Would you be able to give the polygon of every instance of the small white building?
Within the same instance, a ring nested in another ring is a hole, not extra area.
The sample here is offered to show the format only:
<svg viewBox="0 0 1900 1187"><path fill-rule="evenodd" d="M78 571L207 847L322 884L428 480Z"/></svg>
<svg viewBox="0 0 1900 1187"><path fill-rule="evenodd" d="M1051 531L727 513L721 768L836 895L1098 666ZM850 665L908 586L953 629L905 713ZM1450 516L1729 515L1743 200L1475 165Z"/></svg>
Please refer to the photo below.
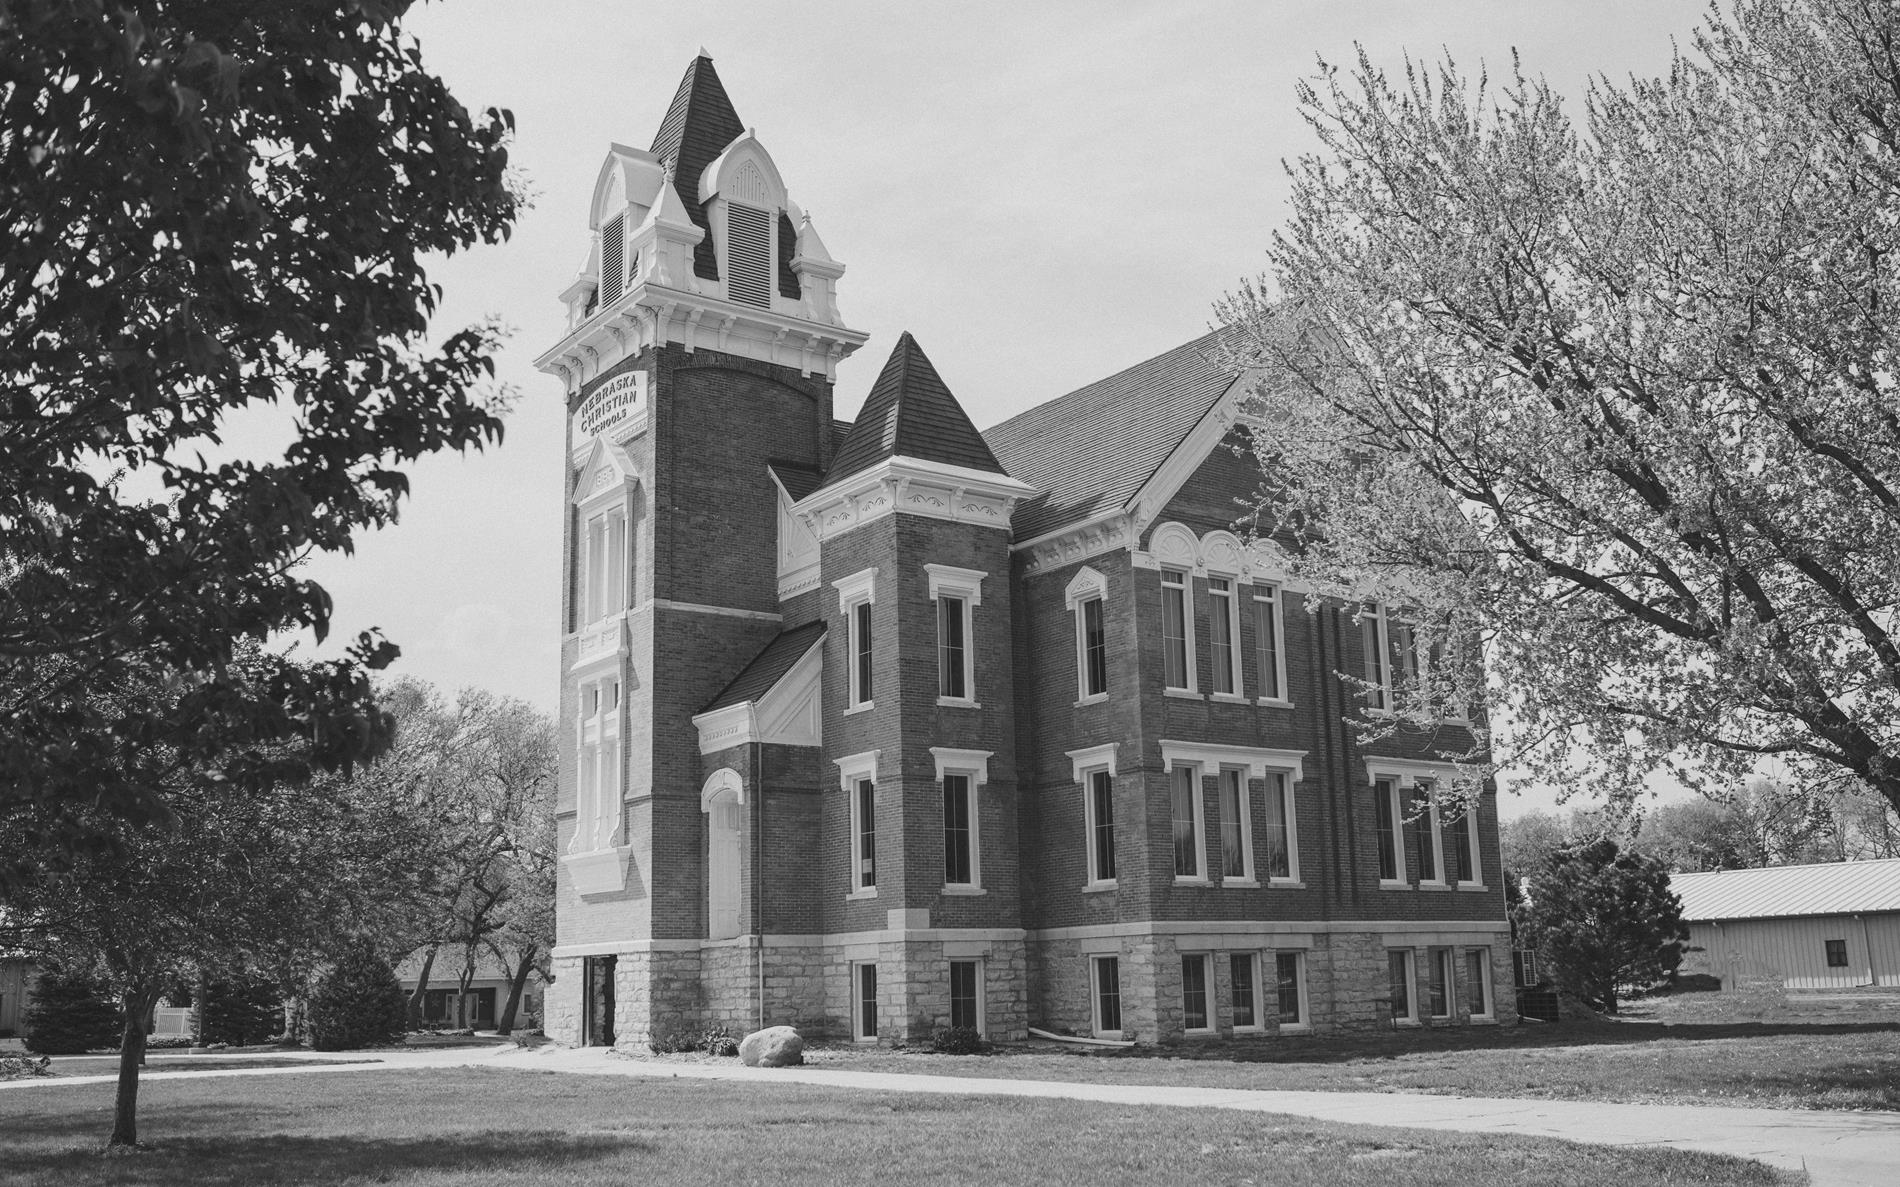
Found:
<svg viewBox="0 0 1900 1187"><path fill-rule="evenodd" d="M1784 989L1817 990L1874 986L1900 987L1900 859L1890 859L1674 875L1670 884L1681 898L1692 949L1681 966L1685 974L1702 973L1720 978L1724 992L1779 981Z"/></svg>

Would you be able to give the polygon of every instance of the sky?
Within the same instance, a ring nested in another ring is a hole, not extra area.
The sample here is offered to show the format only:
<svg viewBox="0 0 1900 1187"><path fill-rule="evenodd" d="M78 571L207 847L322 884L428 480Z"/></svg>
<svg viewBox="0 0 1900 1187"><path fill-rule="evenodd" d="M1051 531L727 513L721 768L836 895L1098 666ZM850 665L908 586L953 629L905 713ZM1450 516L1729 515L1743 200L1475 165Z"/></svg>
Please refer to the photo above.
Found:
<svg viewBox="0 0 1900 1187"><path fill-rule="evenodd" d="M511 160L535 196L508 243L443 260L430 274L446 291L435 322L442 335L492 314L514 329L498 360L498 380L516 392L503 443L483 453L427 459L410 470L413 494L398 525L360 538L353 556L315 558L306 571L334 595L333 641L379 625L404 651L395 668L449 690L476 685L553 710L558 684L563 408L560 381L536 372L531 361L565 332L559 294L585 260L589 193L610 142L647 147L687 65L702 48L710 55L742 122L755 130L845 273L837 289L844 321L871 338L838 372L836 415L851 418L900 332L911 331L980 428L1196 337L1211 325L1213 303L1264 267L1264 252L1286 213L1286 162L1314 147L1297 107L1296 87L1326 63L1350 65L1359 44L1376 64L1397 73L1408 56L1508 76L1512 55L1564 93L1577 117L1589 78L1659 75L1705 14L1705 0L1218 0L1154 3L957 0L653 3L642 0L439 0L415 7L406 22L425 59L469 108L506 107L517 122Z"/></svg>

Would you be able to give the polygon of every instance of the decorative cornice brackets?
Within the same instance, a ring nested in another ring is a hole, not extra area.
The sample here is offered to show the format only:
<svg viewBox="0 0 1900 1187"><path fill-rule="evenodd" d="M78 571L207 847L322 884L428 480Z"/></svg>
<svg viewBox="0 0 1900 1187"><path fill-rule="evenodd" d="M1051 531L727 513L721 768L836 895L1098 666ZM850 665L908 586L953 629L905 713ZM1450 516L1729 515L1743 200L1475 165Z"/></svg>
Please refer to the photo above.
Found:
<svg viewBox="0 0 1900 1187"><path fill-rule="evenodd" d="M1249 778L1263 778L1270 772L1288 773L1296 783L1303 779L1303 763L1307 751L1296 750L1234 746L1162 739L1160 743L1164 767L1171 767L1179 763L1193 763L1210 772L1224 766L1241 766L1249 769Z"/></svg>
<svg viewBox="0 0 1900 1187"><path fill-rule="evenodd" d="M898 455L814 492L793 507L821 541L897 512L1008 530L1015 504L1037 492L1036 488L1004 475Z"/></svg>

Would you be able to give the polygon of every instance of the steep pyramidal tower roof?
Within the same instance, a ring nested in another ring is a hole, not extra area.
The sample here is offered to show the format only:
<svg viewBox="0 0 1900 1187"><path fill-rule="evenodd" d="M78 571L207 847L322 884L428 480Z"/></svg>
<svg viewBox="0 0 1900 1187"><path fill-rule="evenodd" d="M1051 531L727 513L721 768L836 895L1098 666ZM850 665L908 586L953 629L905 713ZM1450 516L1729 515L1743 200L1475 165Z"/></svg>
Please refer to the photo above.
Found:
<svg viewBox="0 0 1900 1187"><path fill-rule="evenodd" d="M710 61L703 48L687 69L649 151L662 160L674 162L673 185L693 222L707 234L695 248L694 271L700 278L718 279L717 259L708 220L698 194L699 181L705 169L745 130Z"/></svg>
<svg viewBox="0 0 1900 1187"><path fill-rule="evenodd" d="M913 337L904 331L871 390L856 421L837 452L826 480L828 484L898 455L1002 474L1006 473Z"/></svg>

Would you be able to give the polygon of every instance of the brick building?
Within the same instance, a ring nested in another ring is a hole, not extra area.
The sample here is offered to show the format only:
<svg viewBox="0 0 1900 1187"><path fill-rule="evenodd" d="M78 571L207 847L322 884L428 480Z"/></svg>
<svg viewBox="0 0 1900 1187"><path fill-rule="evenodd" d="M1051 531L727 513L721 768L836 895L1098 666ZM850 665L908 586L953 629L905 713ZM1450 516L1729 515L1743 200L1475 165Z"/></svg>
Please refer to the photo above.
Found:
<svg viewBox="0 0 1900 1187"><path fill-rule="evenodd" d="M564 383L569 409L557 977L546 996L548 1033L572 1043L636 1042L679 1027L794 1023L810 1033L889 1039L962 1024L1005 1038L1034 1027L1153 1042L1377 1025L1461 1024L1509 1018L1510 963L1492 793L1470 818L1440 818L1428 794L1455 772L1434 756L1469 744L1451 722L1408 746L1362 747L1344 723L1367 694L1335 673L1386 673L1403 624L1330 603L1311 613L1268 542L1251 544L1232 532L1235 503L1258 485L1249 460L1230 451L1242 382L1200 339L978 433L917 342L901 336L853 424L832 420L834 367L867 339L839 319L836 263L702 55L690 65L650 150L612 145L594 191L589 262L568 291L569 331L539 362Z"/></svg>

